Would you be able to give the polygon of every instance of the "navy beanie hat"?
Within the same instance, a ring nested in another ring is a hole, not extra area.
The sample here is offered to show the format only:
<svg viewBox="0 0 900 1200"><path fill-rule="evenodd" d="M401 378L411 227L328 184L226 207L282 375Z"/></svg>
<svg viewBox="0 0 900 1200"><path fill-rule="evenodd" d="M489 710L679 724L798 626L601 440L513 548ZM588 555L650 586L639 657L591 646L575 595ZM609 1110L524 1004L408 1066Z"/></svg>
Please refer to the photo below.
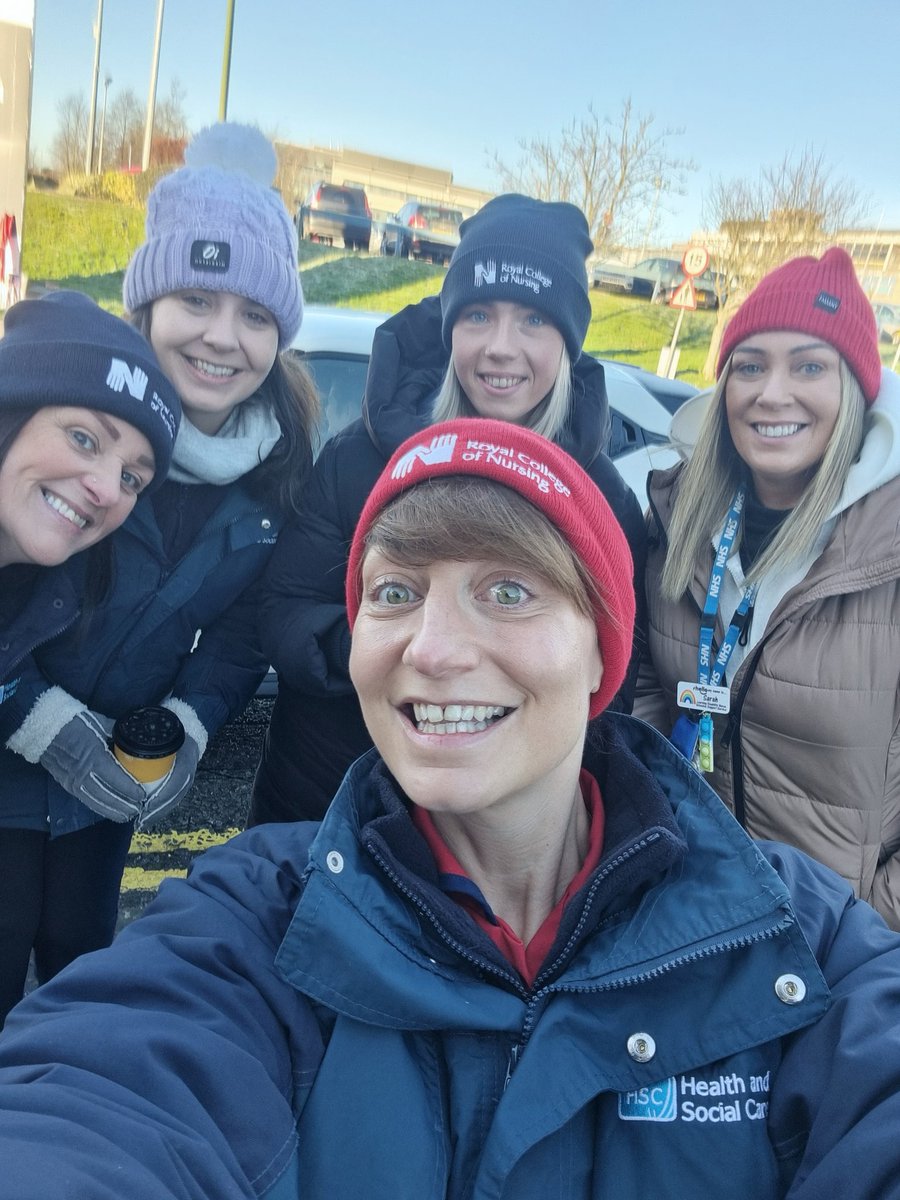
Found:
<svg viewBox="0 0 900 1200"><path fill-rule="evenodd" d="M462 308L475 302L508 301L534 308L544 314L561 333L572 363L579 358L591 315L585 260L593 249L586 217L576 206L566 202L546 202L517 194L505 194L494 198L460 225L460 241L453 255L441 290L442 336L445 347L450 350L452 328Z"/></svg>
<svg viewBox="0 0 900 1200"><path fill-rule="evenodd" d="M154 452L155 474L146 492L162 484L168 472L181 415L180 399L159 366L151 346L136 329L99 307L92 299L78 292L61 290L36 299L17 302L6 313L0 347L0 409L36 410L49 406L73 406L105 412L132 425L147 437Z"/></svg>

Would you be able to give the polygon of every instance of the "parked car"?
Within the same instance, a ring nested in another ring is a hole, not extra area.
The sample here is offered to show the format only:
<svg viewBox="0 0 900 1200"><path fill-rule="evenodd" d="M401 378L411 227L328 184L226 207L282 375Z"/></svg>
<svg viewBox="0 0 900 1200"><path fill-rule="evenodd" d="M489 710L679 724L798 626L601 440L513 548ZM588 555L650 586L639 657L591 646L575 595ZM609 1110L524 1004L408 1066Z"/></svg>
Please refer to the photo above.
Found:
<svg viewBox="0 0 900 1200"><path fill-rule="evenodd" d="M371 238L372 216L366 193L362 188L317 181L312 187L305 201L298 211L296 217L298 237L332 244L338 239L342 239L345 249L368 250Z"/></svg>
<svg viewBox="0 0 900 1200"><path fill-rule="evenodd" d="M630 267L613 261L596 263L592 270L592 285L598 289L621 292L649 299L660 304L667 303L685 279L679 258L649 257ZM701 275L694 277L693 284L698 308L717 308L725 295L724 276L708 268Z"/></svg>
<svg viewBox="0 0 900 1200"><path fill-rule="evenodd" d="M900 338L900 305L894 305L882 303L877 303L872 305L876 318L880 341L897 342Z"/></svg>
<svg viewBox="0 0 900 1200"><path fill-rule="evenodd" d="M698 390L684 381L664 379L630 364L603 359L612 424L612 433L609 453L642 506L646 508L646 478L650 469L672 465L679 459L667 440L671 413ZM321 397L323 413L319 433L321 444L359 415L374 332L389 315L328 306L307 305L304 311L303 323L292 344L314 376Z"/></svg>
<svg viewBox="0 0 900 1200"><path fill-rule="evenodd" d="M460 210L433 203L410 201L402 206L398 212L385 223L380 246L380 254L411 258L428 258L437 263L448 263L455 247L459 242L459 227L464 217Z"/></svg>

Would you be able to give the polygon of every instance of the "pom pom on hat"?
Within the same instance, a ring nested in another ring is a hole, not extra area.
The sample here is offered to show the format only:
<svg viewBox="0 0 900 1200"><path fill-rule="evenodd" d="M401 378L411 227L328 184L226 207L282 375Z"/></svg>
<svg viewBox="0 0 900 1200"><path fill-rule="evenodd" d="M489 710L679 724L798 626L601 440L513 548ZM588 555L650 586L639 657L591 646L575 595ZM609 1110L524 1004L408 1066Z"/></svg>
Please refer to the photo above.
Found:
<svg viewBox="0 0 900 1200"><path fill-rule="evenodd" d="M603 494L574 459L554 443L525 428L508 422L476 418L448 421L433 425L407 439L394 453L373 488L362 511L351 543L346 580L346 601L351 630L361 602L361 569L366 549L366 537L380 512L401 493L433 478L460 475L483 477L513 489L534 505L558 529L595 584L600 603L592 600L603 669L599 690L591 696L589 717L596 717L608 706L624 680L632 649L635 606L632 557L625 535Z"/></svg>
<svg viewBox="0 0 900 1200"><path fill-rule="evenodd" d="M765 276L742 304L726 328L719 355L717 370L719 375L735 347L755 334L778 330L803 332L826 342L840 353L859 383L867 404L873 403L880 387L882 366L879 351L877 325L872 307L857 278L852 260L843 248L832 247L819 259L809 256L792 259Z"/></svg>
<svg viewBox="0 0 900 1200"><path fill-rule="evenodd" d="M185 166L196 169L214 167L224 170L242 170L261 186L267 188L273 185L277 169L277 156L272 145L259 129L251 126L221 122L200 131L186 148L184 155Z"/></svg>
<svg viewBox="0 0 900 1200"><path fill-rule="evenodd" d="M271 312L279 328L279 347L289 344L301 325L303 301L297 262L297 234L280 195L271 186L278 163L273 146L256 127L231 123L219 123L199 132L185 152L186 165L159 180L148 200L145 243L136 251L126 271L123 292L125 307L130 311L175 291L191 288L232 293L254 301Z"/></svg>

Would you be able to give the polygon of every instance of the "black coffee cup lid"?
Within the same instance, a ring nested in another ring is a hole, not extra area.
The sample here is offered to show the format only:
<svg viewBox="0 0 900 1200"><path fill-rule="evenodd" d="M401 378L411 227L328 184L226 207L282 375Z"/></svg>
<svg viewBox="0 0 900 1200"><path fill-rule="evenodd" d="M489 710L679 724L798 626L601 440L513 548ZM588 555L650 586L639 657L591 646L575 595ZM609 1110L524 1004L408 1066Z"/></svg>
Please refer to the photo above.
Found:
<svg viewBox="0 0 900 1200"><path fill-rule="evenodd" d="M113 730L113 741L125 753L137 758L157 758L176 753L184 743L185 733L182 723L177 715L169 709L161 706L147 706L133 710L117 720Z"/></svg>

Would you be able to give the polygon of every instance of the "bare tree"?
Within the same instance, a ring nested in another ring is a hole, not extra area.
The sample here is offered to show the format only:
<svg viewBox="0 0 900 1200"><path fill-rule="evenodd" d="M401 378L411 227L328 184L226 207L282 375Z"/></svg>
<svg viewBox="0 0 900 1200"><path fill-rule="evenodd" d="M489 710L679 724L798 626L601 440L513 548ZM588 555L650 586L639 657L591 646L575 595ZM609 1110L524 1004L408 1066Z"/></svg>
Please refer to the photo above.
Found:
<svg viewBox="0 0 900 1200"><path fill-rule="evenodd" d="M82 94L73 93L60 100L57 104L58 125L52 148L52 153L56 167L64 175L73 174L83 170L87 141L88 114L86 101Z"/></svg>
<svg viewBox="0 0 900 1200"><path fill-rule="evenodd" d="M726 323L742 300L765 274L788 259L803 254L822 254L836 231L863 222L870 203L850 180L836 177L821 153L807 146L799 155L786 154L778 165L763 168L756 179L715 180L704 200L704 224L718 233L713 239L715 264L722 277L723 298L704 367L704 376L714 378L716 359Z"/></svg>
<svg viewBox="0 0 900 1200"><path fill-rule="evenodd" d="M172 78L167 97L157 102L154 119L154 137L186 143L189 133L187 119L184 108L184 103L187 94L185 89L177 78Z"/></svg>
<svg viewBox="0 0 900 1200"><path fill-rule="evenodd" d="M110 106L106 122L105 144L108 149L104 155L105 160L110 166L127 167L140 160L144 125L144 110L133 89L126 88L118 92Z"/></svg>
<svg viewBox="0 0 900 1200"><path fill-rule="evenodd" d="M655 128L653 115L635 113L630 97L624 101L615 121L599 116L591 105L584 117L572 120L556 138L535 138L519 140L520 158L511 165L494 152L490 163L499 176L503 190L522 192L542 200L568 200L584 211L596 250L648 238L663 195L683 192L686 172L696 169L694 164L674 157L669 147L670 139L683 131Z"/></svg>

